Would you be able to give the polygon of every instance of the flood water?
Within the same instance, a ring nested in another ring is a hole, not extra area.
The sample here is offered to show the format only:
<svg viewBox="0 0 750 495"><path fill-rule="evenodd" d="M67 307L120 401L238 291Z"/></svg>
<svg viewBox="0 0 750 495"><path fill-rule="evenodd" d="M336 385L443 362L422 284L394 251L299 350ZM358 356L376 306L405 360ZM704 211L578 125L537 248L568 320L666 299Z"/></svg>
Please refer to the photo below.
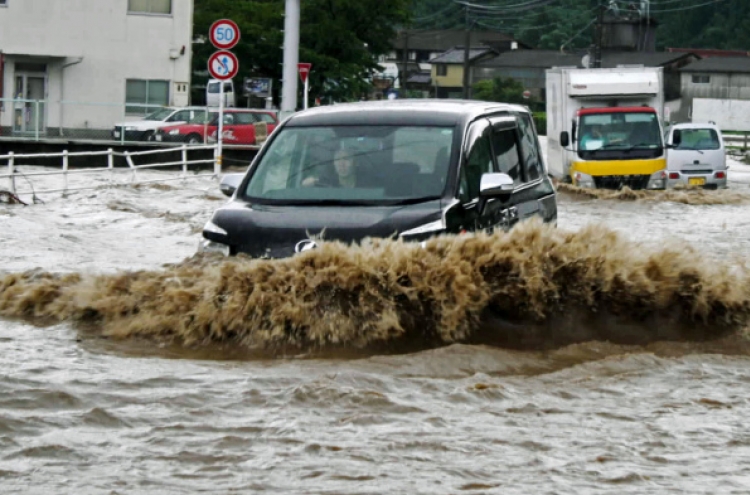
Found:
<svg viewBox="0 0 750 495"><path fill-rule="evenodd" d="M47 198L45 204L0 206L0 492L22 494L359 493L750 493L750 339L750 172L735 163L727 192L686 192L688 199L656 193L640 197L591 198L573 191L560 192L558 229L526 224L510 233L433 241L424 250L392 242L351 249L335 245L287 261L192 259L201 226L222 198L208 178L140 188L104 188Z"/></svg>

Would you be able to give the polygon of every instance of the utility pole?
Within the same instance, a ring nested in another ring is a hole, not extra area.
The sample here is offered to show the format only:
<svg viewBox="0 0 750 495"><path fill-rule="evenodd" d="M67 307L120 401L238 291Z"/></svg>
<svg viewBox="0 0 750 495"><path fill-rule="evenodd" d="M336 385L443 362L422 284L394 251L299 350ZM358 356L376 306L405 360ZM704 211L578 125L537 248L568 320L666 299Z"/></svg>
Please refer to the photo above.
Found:
<svg viewBox="0 0 750 495"><path fill-rule="evenodd" d="M300 29L300 4L301 0L286 0L285 7L284 40L282 95L281 110L279 116L282 120L295 112L297 106L299 49Z"/></svg>
<svg viewBox="0 0 750 495"><path fill-rule="evenodd" d="M465 41L464 51L463 70L463 99L468 99L471 97L470 84L470 56L471 34L471 26L469 22L468 9L468 5L466 8L466 18Z"/></svg>
<svg viewBox="0 0 750 495"><path fill-rule="evenodd" d="M602 60L603 29L604 17L605 8L600 0L599 2L597 23L595 35L594 57L593 64L593 68L601 68Z"/></svg>
<svg viewBox="0 0 750 495"><path fill-rule="evenodd" d="M407 29L404 29L403 33L404 37L403 54L403 66L400 78L401 93L403 94L398 95L402 98L406 97L408 74L408 54L409 46L408 42L409 38L409 34Z"/></svg>

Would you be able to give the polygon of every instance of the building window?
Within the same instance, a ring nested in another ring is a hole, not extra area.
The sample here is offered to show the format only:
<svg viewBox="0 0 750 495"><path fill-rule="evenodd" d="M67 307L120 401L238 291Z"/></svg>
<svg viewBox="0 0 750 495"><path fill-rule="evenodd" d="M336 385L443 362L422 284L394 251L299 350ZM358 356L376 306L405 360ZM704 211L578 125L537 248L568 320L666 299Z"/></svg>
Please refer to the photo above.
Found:
<svg viewBox="0 0 750 495"><path fill-rule="evenodd" d="M708 75L693 75L692 78L692 83L695 84L706 84L710 83L710 76Z"/></svg>
<svg viewBox="0 0 750 495"><path fill-rule="evenodd" d="M436 64L436 75L439 76L447 76L447 65L445 64Z"/></svg>
<svg viewBox="0 0 750 495"><path fill-rule="evenodd" d="M128 13L135 13L160 14L168 15L171 14L172 0L128 0Z"/></svg>
<svg viewBox="0 0 750 495"><path fill-rule="evenodd" d="M145 115L158 109L158 107L167 106L169 102L169 81L161 80L144 80L128 79L126 82L126 114L133 115Z"/></svg>
<svg viewBox="0 0 750 495"><path fill-rule="evenodd" d="M7 0L0 0L0 7L5 6L7 6Z"/></svg>

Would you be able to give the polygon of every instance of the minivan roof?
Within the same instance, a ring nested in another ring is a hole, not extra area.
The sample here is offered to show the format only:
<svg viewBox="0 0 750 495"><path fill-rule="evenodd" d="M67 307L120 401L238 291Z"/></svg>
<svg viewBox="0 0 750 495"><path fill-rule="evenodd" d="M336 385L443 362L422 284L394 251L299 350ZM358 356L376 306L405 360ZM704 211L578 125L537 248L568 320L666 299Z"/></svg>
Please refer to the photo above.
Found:
<svg viewBox="0 0 750 495"><path fill-rule="evenodd" d="M715 123L711 123L705 122L707 123L677 123L672 125L669 129L712 129L719 130L717 125Z"/></svg>
<svg viewBox="0 0 750 495"><path fill-rule="evenodd" d="M342 125L415 125L452 126L464 121L469 121L483 114L504 111L516 111L528 113L528 108L518 105L470 100L426 99L400 99L348 103L318 107L296 113L288 119L287 126Z"/></svg>

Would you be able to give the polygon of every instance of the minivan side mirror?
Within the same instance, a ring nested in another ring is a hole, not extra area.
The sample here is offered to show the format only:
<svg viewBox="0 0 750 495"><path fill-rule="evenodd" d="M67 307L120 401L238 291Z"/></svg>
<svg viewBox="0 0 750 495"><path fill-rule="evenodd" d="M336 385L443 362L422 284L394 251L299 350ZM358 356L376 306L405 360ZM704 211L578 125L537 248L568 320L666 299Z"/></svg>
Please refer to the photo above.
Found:
<svg viewBox="0 0 750 495"><path fill-rule="evenodd" d="M220 183L220 189L223 194L229 197L233 195L243 180L244 174L225 174Z"/></svg>
<svg viewBox="0 0 750 495"><path fill-rule="evenodd" d="M567 131L562 131L560 134L560 143L562 147L568 147L570 143L570 139L569 134Z"/></svg>
<svg viewBox="0 0 750 495"><path fill-rule="evenodd" d="M481 176L479 196L479 214L482 215L488 199L495 198L503 202L507 202L510 198L515 188L513 180L508 174L502 173L486 173Z"/></svg>

